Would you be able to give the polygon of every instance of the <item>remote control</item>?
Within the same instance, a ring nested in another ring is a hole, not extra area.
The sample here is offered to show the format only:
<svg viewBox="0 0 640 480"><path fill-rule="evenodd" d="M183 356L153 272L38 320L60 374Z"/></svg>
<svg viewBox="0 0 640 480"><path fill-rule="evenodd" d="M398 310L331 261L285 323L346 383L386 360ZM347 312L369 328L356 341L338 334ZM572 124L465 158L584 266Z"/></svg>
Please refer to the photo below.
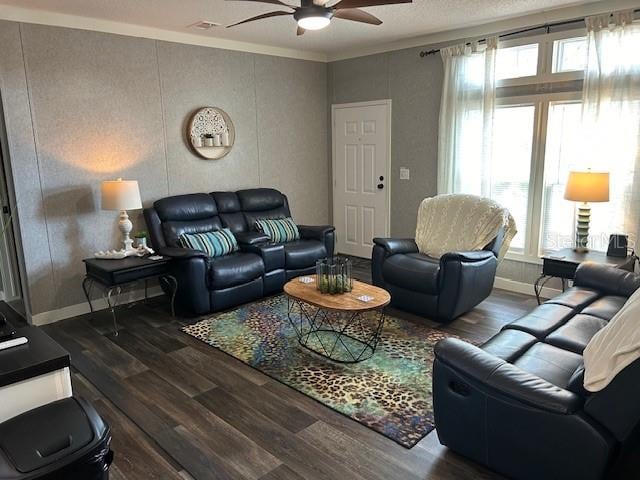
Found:
<svg viewBox="0 0 640 480"><path fill-rule="evenodd" d="M5 341L4 342L0 342L0 350L4 350L10 348L25 344L29 341L26 337L19 337L14 339Z"/></svg>

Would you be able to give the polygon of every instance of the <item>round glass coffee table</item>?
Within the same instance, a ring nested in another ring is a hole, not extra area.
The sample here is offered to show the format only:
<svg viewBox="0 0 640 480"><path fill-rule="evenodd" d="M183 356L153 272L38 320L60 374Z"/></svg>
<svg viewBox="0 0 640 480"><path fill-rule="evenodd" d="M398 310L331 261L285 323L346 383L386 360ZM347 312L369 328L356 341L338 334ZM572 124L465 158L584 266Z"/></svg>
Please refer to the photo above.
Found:
<svg viewBox="0 0 640 480"><path fill-rule="evenodd" d="M384 325L385 316L384 309L391 301L390 294L384 289L354 280L351 292L340 294L322 294L317 288L315 275L294 278L285 284L284 289L288 299L288 319L295 331L300 345L317 354L339 363L354 363L366 360L374 354Z"/></svg>

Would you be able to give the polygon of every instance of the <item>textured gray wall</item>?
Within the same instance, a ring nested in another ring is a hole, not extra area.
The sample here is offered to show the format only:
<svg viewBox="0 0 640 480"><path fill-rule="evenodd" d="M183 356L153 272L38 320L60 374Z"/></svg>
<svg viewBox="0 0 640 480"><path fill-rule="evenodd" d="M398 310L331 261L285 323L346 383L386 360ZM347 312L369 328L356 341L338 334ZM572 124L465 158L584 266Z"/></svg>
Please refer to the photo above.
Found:
<svg viewBox="0 0 640 480"><path fill-rule="evenodd" d="M436 194L437 144L438 120L443 74L441 59L435 55L424 59L419 56L420 49L408 49L393 52L330 63L329 68L329 104L336 104L385 99L392 99L392 151L391 180L388 184L391 189L391 234L395 236L413 236L415 232L417 210L421 199ZM408 182L399 180L399 167L408 167L411 172L411 178Z"/></svg>
<svg viewBox="0 0 640 480"><path fill-rule="evenodd" d="M442 62L439 54L420 58L419 53L424 47L396 51L330 63L328 73L329 104L336 104L386 99L390 98L392 102L391 235L399 237L413 237L415 233L417 210L422 199L437 194L437 144L440 102L442 90L443 72ZM506 260L500 265L498 275L511 280L533 284L541 268L535 264ZM399 181L399 167L410 167L411 177L409 181Z"/></svg>
<svg viewBox="0 0 640 480"><path fill-rule="evenodd" d="M116 212L100 211L100 181L120 176L139 181L144 205L169 194L232 189L262 185L277 187L289 195L294 217L301 223L323 223L329 220L328 196L329 162L327 147L327 66L320 63L286 59L79 30L0 21L0 91L3 102L32 313L40 313L84 302L80 286L83 273L82 259L97 250L115 247L118 239ZM192 110L205 105L216 105L228 111L236 127L236 145L230 154L220 161L207 161L191 154L184 141L185 122ZM145 228L139 212L133 216L135 230Z"/></svg>

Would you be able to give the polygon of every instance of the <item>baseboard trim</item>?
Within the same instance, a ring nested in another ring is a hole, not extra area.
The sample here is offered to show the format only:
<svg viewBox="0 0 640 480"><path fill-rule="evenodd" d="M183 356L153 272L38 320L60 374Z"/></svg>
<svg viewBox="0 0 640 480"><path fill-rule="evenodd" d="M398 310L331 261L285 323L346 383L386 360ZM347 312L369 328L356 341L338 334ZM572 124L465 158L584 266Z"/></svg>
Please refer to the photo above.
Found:
<svg viewBox="0 0 640 480"><path fill-rule="evenodd" d="M40 326L49 324L66 319L85 314L90 313L90 309L87 302L68 306L53 310L38 313L31 316L31 322L33 325ZM117 306L122 306L131 303L140 301L144 299L144 290L141 289L132 291L128 293L123 293L121 297L122 299ZM92 303L94 311L100 311L108 308L107 302L101 297L96 299L92 299ZM159 296L164 294L160 287L150 287L148 291L148 298Z"/></svg>
<svg viewBox="0 0 640 480"><path fill-rule="evenodd" d="M33 325L39 326L54 323L66 319L85 314L90 313L90 309L86 301L82 303L68 306L57 309L36 314L31 317ZM533 285L526 283L500 277L495 277L494 288L496 288L522 294L533 295L534 291ZM139 301L144 298L144 290L136 290L127 295L126 300L119 303L121 305ZM541 291L541 297L546 298L551 298L560 294L561 290L545 287ZM98 311L107 309L107 302L102 298L92 300L94 311ZM149 291L148 297L154 297L164 294L160 287L151 287Z"/></svg>
<svg viewBox="0 0 640 480"><path fill-rule="evenodd" d="M522 282L500 277L495 277L494 288L496 288L523 294L534 295L534 288L533 284ZM560 290L548 287L543 287L540 296L547 299L552 298L562 293L562 291Z"/></svg>

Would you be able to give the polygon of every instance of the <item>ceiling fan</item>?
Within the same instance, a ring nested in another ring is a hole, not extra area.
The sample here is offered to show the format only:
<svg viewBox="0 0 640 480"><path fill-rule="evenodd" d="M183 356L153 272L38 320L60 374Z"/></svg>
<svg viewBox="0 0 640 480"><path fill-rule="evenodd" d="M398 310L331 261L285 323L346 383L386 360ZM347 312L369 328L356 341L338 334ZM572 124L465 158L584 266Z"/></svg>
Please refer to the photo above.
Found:
<svg viewBox="0 0 640 480"><path fill-rule="evenodd" d="M409 3L413 0L339 0L328 7L331 0L301 0L301 6L290 5L280 0L239 0L253 2L273 4L286 7L293 10L292 12L282 10L270 12L249 18L227 26L227 28L258 20L274 17L292 15L298 24L297 35L303 35L306 30L319 30L328 26L332 18L337 18L375 25L381 25L382 21L370 13L360 9L360 7L376 6Z"/></svg>

